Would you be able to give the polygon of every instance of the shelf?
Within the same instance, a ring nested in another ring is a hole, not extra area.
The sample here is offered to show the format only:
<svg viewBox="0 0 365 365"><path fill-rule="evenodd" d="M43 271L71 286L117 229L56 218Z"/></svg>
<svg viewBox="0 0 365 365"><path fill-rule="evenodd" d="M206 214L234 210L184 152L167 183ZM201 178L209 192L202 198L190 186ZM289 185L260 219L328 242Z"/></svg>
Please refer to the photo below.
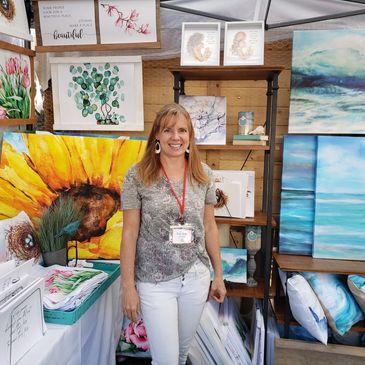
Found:
<svg viewBox="0 0 365 365"><path fill-rule="evenodd" d="M226 145L197 145L198 149L201 150L219 150L228 151L247 150L269 150L270 146L269 145L265 146L255 145L236 145L228 144Z"/></svg>
<svg viewBox="0 0 365 365"><path fill-rule="evenodd" d="M219 224L229 224L233 226L244 226L251 225L262 226L266 226L267 224L267 216L265 213L261 212L255 212L255 217L253 218L243 218L221 217L215 217L216 223ZM272 221L272 228L276 227L276 222L273 218Z"/></svg>
<svg viewBox="0 0 365 365"><path fill-rule="evenodd" d="M258 284L256 287L250 287L245 284L231 283L226 283L227 292L227 296L234 297L252 298L256 298L263 299L264 297L264 282L263 278L257 278ZM272 298L276 295L276 288L273 281L273 284L269 290L269 297Z"/></svg>
<svg viewBox="0 0 365 365"><path fill-rule="evenodd" d="M214 66L212 67L183 67L169 68L169 71L174 74L179 73L182 80L270 80L273 78L273 74L278 74L285 69L283 66L268 66L254 67L250 66L238 67Z"/></svg>
<svg viewBox="0 0 365 365"><path fill-rule="evenodd" d="M315 272L326 273L343 274L348 275L350 274L365 275L365 262L363 261L340 260L328 259L319 259L313 258L309 256L289 255L285 255L275 252L273 255L280 269L284 271L307 272Z"/></svg>
<svg viewBox="0 0 365 365"><path fill-rule="evenodd" d="M274 302L275 308L275 312L276 318L278 323L284 325L285 321L285 312L284 314L285 302L284 297L279 297L281 298L276 298ZM363 320L356 323L356 324L351 327L351 331L361 332L365 332L365 320ZM289 322L289 325L300 326L300 324L299 323L294 320L296 319L291 318Z"/></svg>

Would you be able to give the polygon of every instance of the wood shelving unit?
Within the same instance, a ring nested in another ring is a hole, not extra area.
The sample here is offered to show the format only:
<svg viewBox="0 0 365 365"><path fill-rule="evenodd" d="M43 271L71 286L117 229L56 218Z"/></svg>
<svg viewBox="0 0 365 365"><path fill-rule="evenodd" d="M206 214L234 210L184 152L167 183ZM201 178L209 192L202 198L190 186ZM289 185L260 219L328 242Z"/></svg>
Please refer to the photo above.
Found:
<svg viewBox="0 0 365 365"><path fill-rule="evenodd" d="M257 151L261 150L262 151L271 149L269 145L264 146L254 145L239 145L227 144L225 145L199 145L197 146L200 151L206 150L210 150L231 151L246 151L257 150Z"/></svg>
<svg viewBox="0 0 365 365"><path fill-rule="evenodd" d="M220 217L216 217L216 222L220 224L229 224L233 226L245 226L249 225L262 226L266 226L267 222L267 214L263 212L255 212L255 217L253 218L242 218ZM273 218L272 221L272 228L276 227L276 222Z"/></svg>
<svg viewBox="0 0 365 365"><path fill-rule="evenodd" d="M235 297L248 298L255 298L264 299L264 282L263 278L256 278L259 284L255 287L250 287L245 284L241 284L231 283L226 284L227 290L227 296ZM274 281L269 290L269 297L274 299L276 292L276 285Z"/></svg>

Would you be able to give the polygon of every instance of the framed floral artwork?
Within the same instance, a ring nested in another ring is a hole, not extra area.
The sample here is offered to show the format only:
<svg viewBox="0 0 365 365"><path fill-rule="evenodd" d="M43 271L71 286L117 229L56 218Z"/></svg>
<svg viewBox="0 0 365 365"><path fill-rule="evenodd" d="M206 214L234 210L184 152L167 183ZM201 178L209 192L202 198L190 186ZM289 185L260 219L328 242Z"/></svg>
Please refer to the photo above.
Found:
<svg viewBox="0 0 365 365"><path fill-rule="evenodd" d="M247 65L264 65L264 25L263 21L248 22L244 21L245 22L225 22L225 29L224 52L224 66Z"/></svg>
<svg viewBox="0 0 365 365"><path fill-rule="evenodd" d="M26 13L25 4L24 0L0 0L0 32L13 37L19 38L30 41L32 40L29 29L28 21Z"/></svg>
<svg viewBox="0 0 365 365"><path fill-rule="evenodd" d="M40 52L61 51L108 50L130 48L160 48L160 25L159 13L160 5L159 0L117 0L113 1L95 0L90 1L78 0L33 0L34 5L35 23L37 38L37 45L36 50Z"/></svg>
<svg viewBox="0 0 365 365"><path fill-rule="evenodd" d="M181 66L215 66L219 65L220 49L220 22L207 22L205 23L182 23L181 50Z"/></svg>
<svg viewBox="0 0 365 365"><path fill-rule="evenodd" d="M35 122L34 95L35 91L34 82L34 59L35 53L31 50L0 41L0 125L9 125L30 124Z"/></svg>
<svg viewBox="0 0 365 365"><path fill-rule="evenodd" d="M105 131L144 131L143 106L142 61L140 56L114 56L110 57L61 57L50 58L53 90L54 130Z"/></svg>

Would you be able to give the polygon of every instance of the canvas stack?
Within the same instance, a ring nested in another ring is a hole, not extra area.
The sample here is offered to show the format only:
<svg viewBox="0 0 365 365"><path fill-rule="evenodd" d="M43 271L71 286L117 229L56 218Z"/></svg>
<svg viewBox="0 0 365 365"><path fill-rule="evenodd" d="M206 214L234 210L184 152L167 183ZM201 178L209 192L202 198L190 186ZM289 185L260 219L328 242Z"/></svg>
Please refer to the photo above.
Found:
<svg viewBox="0 0 365 365"><path fill-rule="evenodd" d="M260 145L265 146L267 145L268 137L267 135L243 135L237 134L233 136L233 145Z"/></svg>

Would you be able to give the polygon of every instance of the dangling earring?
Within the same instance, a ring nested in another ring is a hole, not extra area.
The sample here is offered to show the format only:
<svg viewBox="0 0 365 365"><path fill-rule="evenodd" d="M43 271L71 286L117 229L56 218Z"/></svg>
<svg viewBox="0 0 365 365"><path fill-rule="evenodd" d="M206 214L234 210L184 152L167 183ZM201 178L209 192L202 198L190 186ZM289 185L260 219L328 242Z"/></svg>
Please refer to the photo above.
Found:
<svg viewBox="0 0 365 365"><path fill-rule="evenodd" d="M161 146L159 140L156 140L155 143L155 152L156 154L160 154L161 150Z"/></svg>
<svg viewBox="0 0 365 365"><path fill-rule="evenodd" d="M188 146L188 147L185 151L186 154L189 154L190 152L189 147L191 146Z"/></svg>

